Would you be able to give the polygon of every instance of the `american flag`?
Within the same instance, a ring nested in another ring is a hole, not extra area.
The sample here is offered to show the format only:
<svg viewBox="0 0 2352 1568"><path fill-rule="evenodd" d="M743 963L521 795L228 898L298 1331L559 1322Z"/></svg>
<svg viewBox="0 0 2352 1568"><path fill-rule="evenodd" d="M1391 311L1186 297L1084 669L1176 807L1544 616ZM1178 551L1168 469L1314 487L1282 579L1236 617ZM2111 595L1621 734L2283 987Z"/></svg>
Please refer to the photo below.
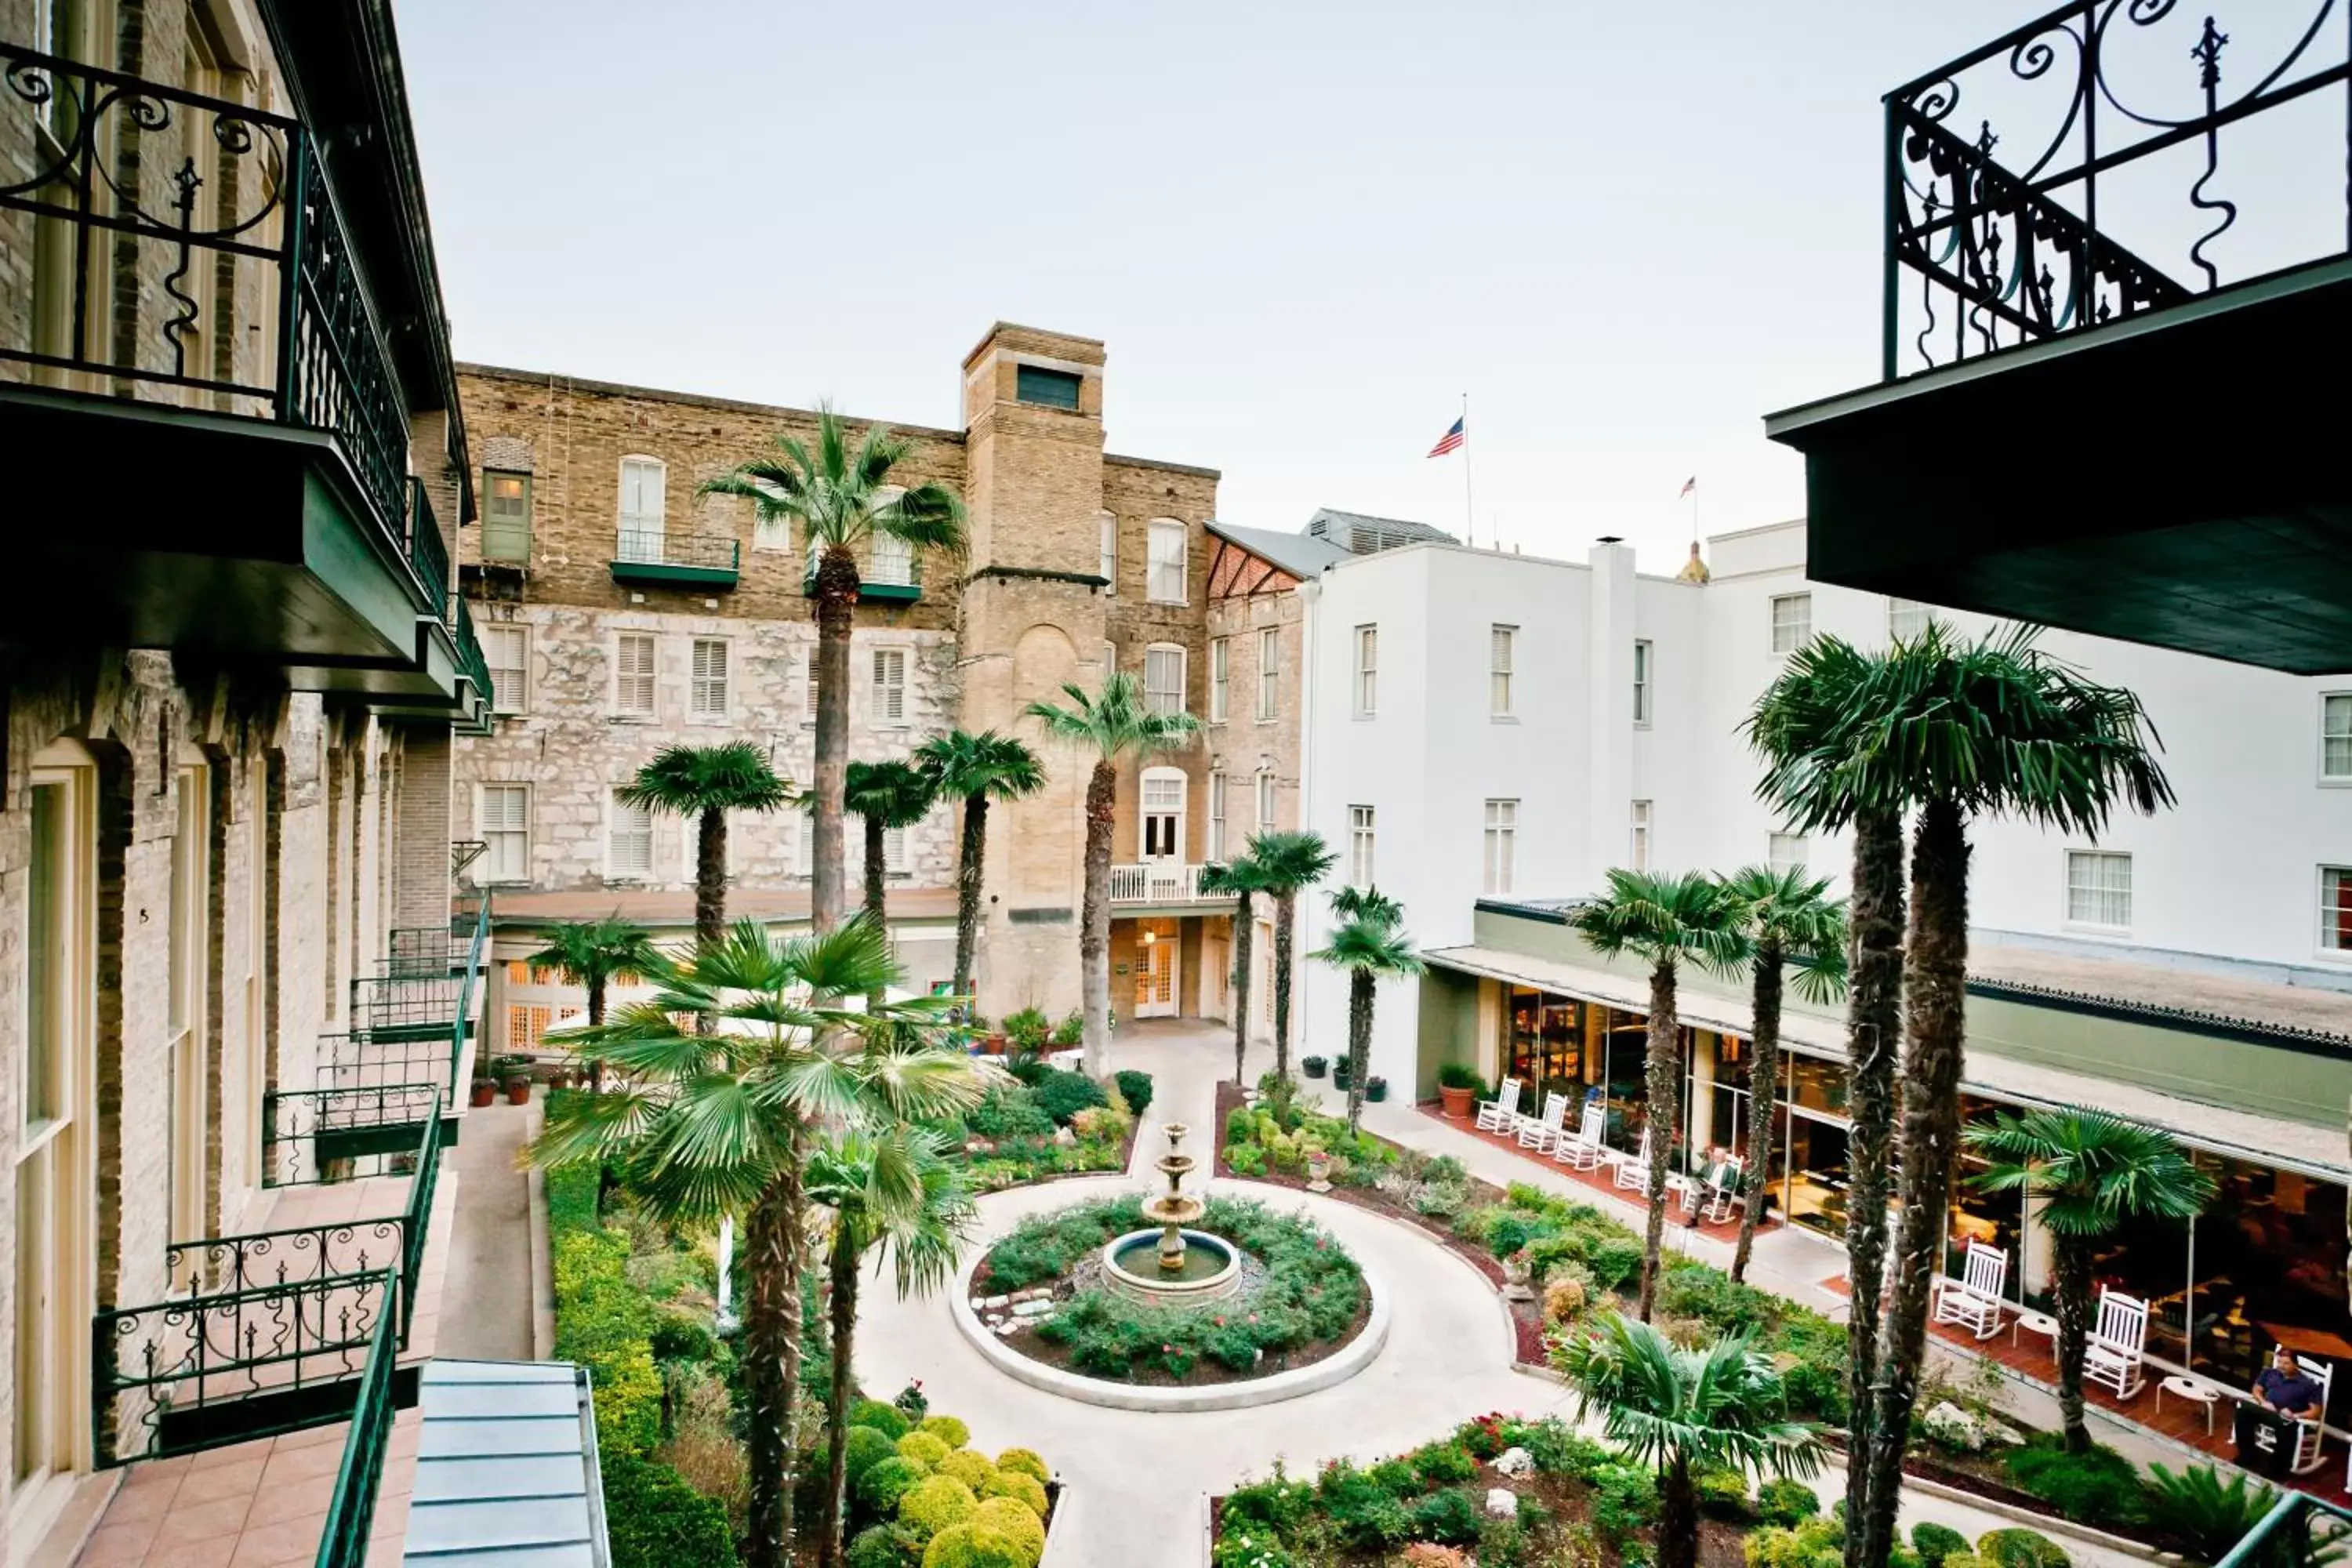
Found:
<svg viewBox="0 0 2352 1568"><path fill-rule="evenodd" d="M1465 426L1466 416L1462 418L1458 417L1426 456L1432 458L1446 455L1461 447L1466 439Z"/></svg>
<svg viewBox="0 0 2352 1568"><path fill-rule="evenodd" d="M1685 480L1678 493L1678 499L1687 498L1695 491L1696 480L1694 475Z"/></svg>

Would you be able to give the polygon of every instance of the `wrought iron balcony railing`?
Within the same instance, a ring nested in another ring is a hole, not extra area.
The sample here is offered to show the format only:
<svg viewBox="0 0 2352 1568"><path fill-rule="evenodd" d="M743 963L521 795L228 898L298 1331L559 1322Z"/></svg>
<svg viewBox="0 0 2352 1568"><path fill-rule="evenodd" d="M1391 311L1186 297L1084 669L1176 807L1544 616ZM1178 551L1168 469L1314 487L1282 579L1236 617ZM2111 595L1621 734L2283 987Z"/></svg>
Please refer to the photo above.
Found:
<svg viewBox="0 0 2352 1568"><path fill-rule="evenodd" d="M464 1086L458 1081L488 935L489 904L486 896L476 902L462 931L410 931L407 946L395 945L379 974L352 981L349 1034L320 1037L318 1081L322 1089L359 1089L436 1081L452 1101ZM437 966L418 954L430 952L436 935L444 956Z"/></svg>
<svg viewBox="0 0 2352 1568"><path fill-rule="evenodd" d="M486 658L467 602L460 596L456 600L455 637L460 675L472 682L480 698L485 711L494 703L494 690Z"/></svg>
<svg viewBox="0 0 2352 1568"><path fill-rule="evenodd" d="M662 531L624 529L618 532L612 567L615 575L671 572L731 577L740 572L740 541L728 537L671 533Z"/></svg>
<svg viewBox="0 0 2352 1568"><path fill-rule="evenodd" d="M425 600L434 617L444 617L447 612L447 554L432 505L421 480L412 478L409 482L411 502L406 520L409 560L425 594Z"/></svg>
<svg viewBox="0 0 2352 1568"><path fill-rule="evenodd" d="M23 177L0 184L0 207L33 215L32 285L9 290L23 317L0 332L0 359L32 367L33 379L125 398L157 399L332 434L357 477L383 542L397 554L411 539L407 409L360 265L313 139L299 121L0 42L0 116L14 120L31 157Z"/></svg>
<svg viewBox="0 0 2352 1568"><path fill-rule="evenodd" d="M375 1327L358 1384L349 1427L315 1562L315 1568L363 1568L369 1560L373 1520L396 1407L395 1377L399 1345L390 1330L401 1277L386 1269L377 1282L378 1300L373 1311Z"/></svg>
<svg viewBox="0 0 2352 1568"><path fill-rule="evenodd" d="M1886 379L2181 305L2202 294L2352 251L2352 196L2343 174L2352 139L2281 174L2223 162L2224 135L2333 85L2352 83L2352 37L2336 0L2315 0L2315 14L2280 28L2258 15L2242 17L2236 54L2214 16L2178 12L2172 0L2074 0L1885 97L1883 376ZM2227 144L2260 148L2270 164L2300 122L2279 115ZM2276 201L2242 227L2240 200L2308 181L2316 184L2305 200Z"/></svg>
<svg viewBox="0 0 2352 1568"><path fill-rule="evenodd" d="M393 928L387 938L387 956L380 969L384 977L407 978L450 976L460 973L470 949L470 920L463 932L446 926Z"/></svg>

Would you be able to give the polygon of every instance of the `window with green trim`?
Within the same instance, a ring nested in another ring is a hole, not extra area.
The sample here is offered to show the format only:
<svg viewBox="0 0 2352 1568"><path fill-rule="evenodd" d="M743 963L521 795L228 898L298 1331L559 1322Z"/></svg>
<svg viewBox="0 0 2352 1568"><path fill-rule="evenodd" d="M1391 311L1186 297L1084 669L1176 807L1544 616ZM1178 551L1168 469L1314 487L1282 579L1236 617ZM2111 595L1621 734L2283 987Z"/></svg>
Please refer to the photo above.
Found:
<svg viewBox="0 0 2352 1568"><path fill-rule="evenodd" d="M1076 412L1080 405L1080 375L1075 373L1025 364L1016 367L1016 400L1022 403Z"/></svg>

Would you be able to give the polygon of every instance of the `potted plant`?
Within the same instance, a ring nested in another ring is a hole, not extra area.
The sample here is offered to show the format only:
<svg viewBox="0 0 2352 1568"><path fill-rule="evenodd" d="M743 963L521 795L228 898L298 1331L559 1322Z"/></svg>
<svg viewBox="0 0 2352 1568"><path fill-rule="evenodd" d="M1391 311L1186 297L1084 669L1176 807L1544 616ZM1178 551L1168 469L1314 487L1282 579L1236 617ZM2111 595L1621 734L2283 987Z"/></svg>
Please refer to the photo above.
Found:
<svg viewBox="0 0 2352 1568"><path fill-rule="evenodd" d="M1365 1099L1371 1102L1383 1102L1388 1096L1388 1083L1384 1077L1376 1075L1368 1077L1365 1086Z"/></svg>
<svg viewBox="0 0 2352 1568"><path fill-rule="evenodd" d="M490 1064L493 1079L503 1085L509 1103L518 1105L527 1103L530 1098L531 1058L518 1053L496 1057Z"/></svg>
<svg viewBox="0 0 2352 1568"><path fill-rule="evenodd" d="M1450 1119L1468 1120L1473 1116L1475 1100L1485 1091L1484 1082L1473 1068L1465 1063L1449 1061L1440 1065L1437 1075L1443 1114Z"/></svg>
<svg viewBox="0 0 2352 1568"><path fill-rule="evenodd" d="M1301 1058L1300 1067L1306 1078L1312 1079L1320 1079L1324 1078L1329 1064L1326 1058L1319 1055L1307 1055Z"/></svg>
<svg viewBox="0 0 2352 1568"><path fill-rule="evenodd" d="M471 1081L470 1104L475 1109L488 1108L495 1102L499 1086L495 1080L487 1076L477 1076Z"/></svg>
<svg viewBox="0 0 2352 1568"><path fill-rule="evenodd" d="M1320 1193L1330 1190L1331 1157L1328 1151L1318 1148L1310 1148L1305 1155L1305 1167L1310 1191Z"/></svg>
<svg viewBox="0 0 2352 1568"><path fill-rule="evenodd" d="M1344 1091L1349 1088L1352 1077L1352 1065L1349 1058L1341 1057L1335 1059L1331 1066L1332 1082L1337 1089Z"/></svg>

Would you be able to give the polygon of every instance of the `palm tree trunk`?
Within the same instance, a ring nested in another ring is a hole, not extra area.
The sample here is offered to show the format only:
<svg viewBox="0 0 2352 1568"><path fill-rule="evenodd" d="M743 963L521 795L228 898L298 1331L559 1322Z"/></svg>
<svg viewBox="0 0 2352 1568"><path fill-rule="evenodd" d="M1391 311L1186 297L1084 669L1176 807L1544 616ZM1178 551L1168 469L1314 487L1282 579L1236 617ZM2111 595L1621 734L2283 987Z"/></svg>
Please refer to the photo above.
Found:
<svg viewBox="0 0 2352 1568"><path fill-rule="evenodd" d="M1662 1470L1660 1491L1661 1510L1658 1528L1659 1568L1696 1568L1699 1517L1695 1486L1687 1458L1679 1455Z"/></svg>
<svg viewBox="0 0 2352 1568"><path fill-rule="evenodd" d="M725 940L726 915L728 826L724 809L710 806L699 814L695 915L697 948L717 947Z"/></svg>
<svg viewBox="0 0 2352 1568"><path fill-rule="evenodd" d="M748 1434L750 1484L746 1568L788 1568L792 1526L793 1405L800 1374L802 1306L798 1276L802 1243L800 1157L796 1146L750 1211L745 1229L745 1262L748 1275L743 1331L743 1371L749 1395Z"/></svg>
<svg viewBox="0 0 2352 1568"><path fill-rule="evenodd" d="M1963 1055L1968 848L1962 813L1948 798L1926 803L1915 830L1911 877L1913 902L1905 982L1908 1039L1903 1087L1902 1232L1883 1345L1870 1451L1870 1512L1865 1518L1865 1551L1874 1542L1882 1562L1894 1531L1903 1453L1924 1353L1929 1288L1941 1268L1950 1176L1958 1157L1960 1128L1959 1083Z"/></svg>
<svg viewBox="0 0 2352 1568"><path fill-rule="evenodd" d="M1273 984L1275 1068L1277 1075L1286 1079L1289 1074L1289 1036L1296 894L1286 890L1276 898L1276 921Z"/></svg>
<svg viewBox="0 0 2352 1568"><path fill-rule="evenodd" d="M831 1346L831 1374L827 1398L827 1481L818 1543L818 1568L833 1568L843 1545L847 1418L855 1380L853 1349L858 1285L859 1249L856 1246L856 1233L846 1215L837 1212L829 1255Z"/></svg>
<svg viewBox="0 0 2352 1568"><path fill-rule="evenodd" d="M1108 1075L1109 984L1108 955L1109 923L1108 889L1114 828L1117 773L1113 763L1104 759L1094 764L1087 791L1080 950L1083 1020L1083 1060L1087 1075L1099 1080Z"/></svg>
<svg viewBox="0 0 2352 1568"><path fill-rule="evenodd" d="M1901 818L1896 812L1874 810L1856 814L1850 908L1848 1037L1849 1186L1848 1232L1849 1334L1847 1519L1866 1520L1878 1356L1879 1303L1883 1289L1893 1110L1893 1080L1902 1004L1902 945L1906 910ZM1864 1530L1850 1527L1844 1553L1847 1568L1880 1568L1884 1561L1861 1555Z"/></svg>
<svg viewBox="0 0 2352 1568"><path fill-rule="evenodd" d="M2089 1237L2062 1235L2053 1237L2053 1284L2057 1300L2058 1395L2067 1450L2085 1454L2092 1447L2084 1415L2084 1371L2092 1310L2092 1267Z"/></svg>
<svg viewBox="0 0 2352 1568"><path fill-rule="evenodd" d="M1249 1007L1254 942L1254 896L1246 892L1240 896L1234 921L1232 950L1234 957L1233 990L1235 1066L1235 1085L1245 1087L1245 1059L1249 1028Z"/></svg>
<svg viewBox="0 0 2352 1568"><path fill-rule="evenodd" d="M1359 972L1350 975L1349 1044L1349 1083L1348 1092L1348 1123L1351 1135L1360 1130L1374 1004L1374 979L1370 973Z"/></svg>
<svg viewBox="0 0 2352 1568"><path fill-rule="evenodd" d="M886 829L883 818L877 814L861 816L864 852L863 895L864 909L879 923L885 919L886 910Z"/></svg>
<svg viewBox="0 0 2352 1568"><path fill-rule="evenodd" d="M853 552L838 544L824 551L817 571L817 702L814 765L812 927L820 935L839 925L845 908L845 858L844 809L851 679L851 638L859 580Z"/></svg>
<svg viewBox="0 0 2352 1568"><path fill-rule="evenodd" d="M1747 1193L1731 1273L1734 1282L1743 1282L1750 1260L1773 1151L1784 955L1779 942L1769 935L1759 942L1755 961L1752 1007L1755 1054L1750 1075L1749 1125L1746 1153Z"/></svg>
<svg viewBox="0 0 2352 1568"><path fill-rule="evenodd" d="M1650 1012L1646 1043L1646 1090L1649 1102L1649 1205L1639 1297L1639 1318L1645 1323L1652 1320L1660 1268L1672 1152L1678 1135L1679 1043L1676 1013L1676 973L1673 961L1657 962L1651 975Z"/></svg>
<svg viewBox="0 0 2352 1568"><path fill-rule="evenodd" d="M592 1028L601 1026L604 1018L606 980L601 975L591 975L587 984L587 1010L588 1023ZM591 1092L601 1092L603 1069L601 1055L591 1056L588 1065Z"/></svg>
<svg viewBox="0 0 2352 1568"><path fill-rule="evenodd" d="M983 883L988 801L985 793L975 793L964 797L958 876L958 903L954 990L958 997L972 997L973 972Z"/></svg>

